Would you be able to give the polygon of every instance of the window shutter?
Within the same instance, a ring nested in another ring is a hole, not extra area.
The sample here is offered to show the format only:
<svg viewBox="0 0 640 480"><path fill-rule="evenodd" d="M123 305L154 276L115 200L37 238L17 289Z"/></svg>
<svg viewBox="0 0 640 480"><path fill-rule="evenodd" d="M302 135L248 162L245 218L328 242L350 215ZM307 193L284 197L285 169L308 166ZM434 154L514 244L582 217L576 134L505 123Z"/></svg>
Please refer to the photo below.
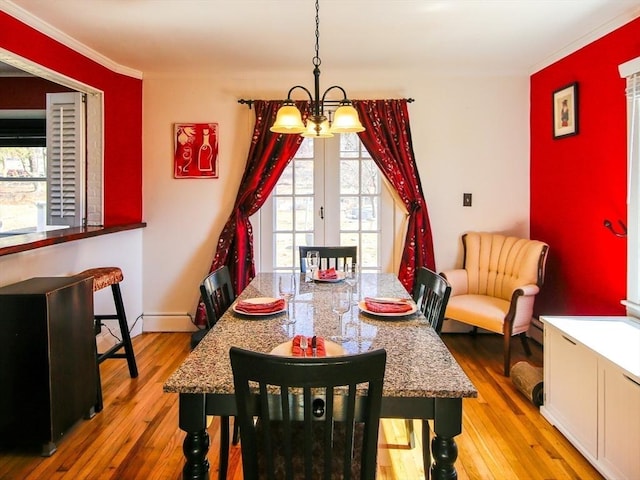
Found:
<svg viewBox="0 0 640 480"><path fill-rule="evenodd" d="M47 214L48 224L53 225L82 226L84 215L84 204L83 200L85 188L84 184L85 178L85 119L84 94L77 92L47 94L47 176L48 180L47 197Z"/></svg>

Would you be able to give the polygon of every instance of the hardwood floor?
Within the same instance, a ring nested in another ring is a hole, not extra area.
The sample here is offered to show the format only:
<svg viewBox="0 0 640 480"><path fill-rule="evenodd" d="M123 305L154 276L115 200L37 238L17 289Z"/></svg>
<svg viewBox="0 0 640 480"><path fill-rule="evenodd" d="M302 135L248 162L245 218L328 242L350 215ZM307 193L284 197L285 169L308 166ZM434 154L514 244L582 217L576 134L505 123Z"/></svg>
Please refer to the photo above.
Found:
<svg viewBox="0 0 640 480"><path fill-rule="evenodd" d="M161 392L163 382L178 366L189 352L189 333L147 333L133 339L140 376L136 379L130 379L125 360L108 360L101 365L105 409L92 419L79 421L59 443L57 453L47 458L38 456L38 451L0 451L0 480L39 480L43 479L86 480L180 480L183 463L182 445L184 434L178 429L178 396ZM479 391L478 399L465 399L463 406L463 433L456 438L459 452L456 464L459 479L601 479L600 475L513 385L510 379L502 376L502 338L494 335L480 335L474 339L464 334L444 334L443 339ZM406 435L403 420L382 420L377 474L379 479L414 479L423 475L420 446L412 450L405 447ZM219 422L215 418L209 429L211 444L209 454L212 480L217 478ZM240 446L231 448L229 479L242 479ZM541 348L534 344L530 362L539 366L542 362ZM525 358L519 342L513 342L513 363Z"/></svg>

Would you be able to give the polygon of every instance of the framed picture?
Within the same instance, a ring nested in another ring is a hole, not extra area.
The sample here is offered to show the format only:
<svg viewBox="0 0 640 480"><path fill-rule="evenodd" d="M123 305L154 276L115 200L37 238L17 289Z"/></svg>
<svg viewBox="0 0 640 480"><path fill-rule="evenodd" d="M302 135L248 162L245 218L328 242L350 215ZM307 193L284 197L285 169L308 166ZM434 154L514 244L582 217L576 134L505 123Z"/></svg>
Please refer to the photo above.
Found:
<svg viewBox="0 0 640 480"><path fill-rule="evenodd" d="M174 156L174 178L218 178L218 123L175 123L174 130L175 151Z"/></svg>
<svg viewBox="0 0 640 480"><path fill-rule="evenodd" d="M553 92L553 138L559 138L578 134L578 86L577 82L561 88Z"/></svg>

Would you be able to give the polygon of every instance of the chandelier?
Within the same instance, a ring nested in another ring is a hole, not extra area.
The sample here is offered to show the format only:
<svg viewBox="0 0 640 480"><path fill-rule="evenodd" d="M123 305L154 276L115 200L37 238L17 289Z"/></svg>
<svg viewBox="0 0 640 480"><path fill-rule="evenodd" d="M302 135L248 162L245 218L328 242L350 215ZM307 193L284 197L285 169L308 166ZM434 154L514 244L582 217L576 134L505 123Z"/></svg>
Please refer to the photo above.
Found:
<svg viewBox="0 0 640 480"><path fill-rule="evenodd" d="M360 121L356 111L343 88L337 85L332 86L325 90L320 98L320 68L321 60L319 56L319 0L316 0L315 5L316 14L315 19L316 24L315 35L315 55L312 61L314 68L314 97L308 89L300 85L293 86L288 93L287 98L277 113L276 119L270 130L275 133L294 134L300 134L304 137L326 138L338 133L360 132L365 130ZM308 116L306 126L303 122L301 113L291 98L291 93L297 89L301 89L308 94L311 105L311 114ZM327 94L334 89L340 90L343 96L343 100L335 101L326 99ZM331 120L331 112L327 111L329 118L325 113L325 107L330 104L338 105Z"/></svg>

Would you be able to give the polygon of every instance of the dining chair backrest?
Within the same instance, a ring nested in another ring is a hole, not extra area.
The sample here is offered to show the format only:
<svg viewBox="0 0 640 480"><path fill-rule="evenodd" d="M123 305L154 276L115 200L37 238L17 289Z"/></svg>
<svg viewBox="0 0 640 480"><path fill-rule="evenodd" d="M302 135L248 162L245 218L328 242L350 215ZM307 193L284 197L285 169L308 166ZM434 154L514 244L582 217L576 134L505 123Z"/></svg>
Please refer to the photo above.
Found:
<svg viewBox="0 0 640 480"><path fill-rule="evenodd" d="M422 267L417 270L416 281L412 296L417 305L419 310L423 313L436 332L440 334L444 320L445 312L452 288L445 278L425 267Z"/></svg>
<svg viewBox="0 0 640 480"><path fill-rule="evenodd" d="M206 309L207 319L207 327L211 328L233 302L235 299L235 295L228 267L225 265L210 273L202 282L200 286L201 297Z"/></svg>
<svg viewBox="0 0 640 480"><path fill-rule="evenodd" d="M375 477L378 435L383 381L386 364L386 351L382 349L355 355L328 357L288 357L258 353L231 346L230 355L234 381L237 416L240 427L244 479L261 478L319 478L370 479ZM363 384L367 386L356 395L356 387Z"/></svg>
<svg viewBox="0 0 640 480"><path fill-rule="evenodd" d="M307 273L307 267L306 260L307 252L315 250L319 252L320 262L320 269L326 269L332 267L338 270L343 270L345 263L357 263L357 246L299 246L300 262L300 267L301 273Z"/></svg>

